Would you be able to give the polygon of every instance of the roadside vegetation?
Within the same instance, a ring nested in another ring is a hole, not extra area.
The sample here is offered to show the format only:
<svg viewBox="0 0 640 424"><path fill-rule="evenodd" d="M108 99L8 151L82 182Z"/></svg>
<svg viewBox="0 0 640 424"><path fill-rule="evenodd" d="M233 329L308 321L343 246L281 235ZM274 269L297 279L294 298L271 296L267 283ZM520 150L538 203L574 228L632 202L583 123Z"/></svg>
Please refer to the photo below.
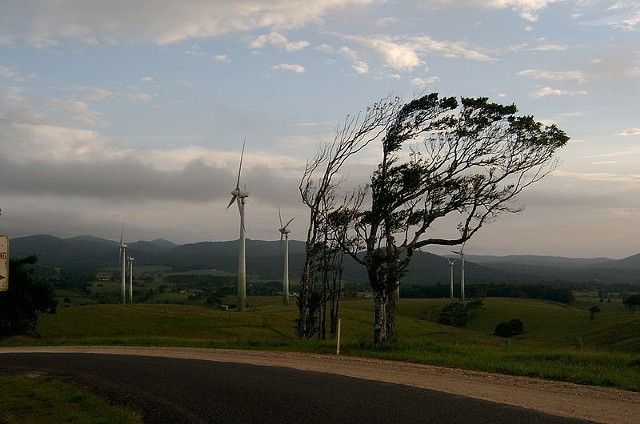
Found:
<svg viewBox="0 0 640 424"><path fill-rule="evenodd" d="M560 291L545 286L543 295L521 291L517 297L484 297L491 292L486 289L471 301L463 303L444 298L400 298L396 304L397 339L386 343L374 343L371 337L374 302L367 295L366 287L349 283L343 289L340 305L341 335L340 354L402 361L524 376L640 391L640 315L628 306L635 301L633 292L569 291L572 301L562 302L542 298ZM138 267L134 279L134 304L120 305L120 283L114 279L68 278L53 281L46 305L58 305L57 309L43 308L37 312L37 327L32 316L24 334L0 337L0 347L51 345L177 346L203 348L227 348L336 354L337 344L334 337L300 339L295 325L298 309L294 302L282 307L279 281L267 281L248 276L248 312L240 313L235 310L235 275L227 272L207 270L173 273L165 267ZM108 402L73 384L44 375L12 374L0 371L0 422L40 423L45 415L48 422L140 423L137 413L124 409L112 409ZM43 285L33 274L24 274Z"/></svg>
<svg viewBox="0 0 640 424"><path fill-rule="evenodd" d="M397 320L400 337L394 343L376 344L371 341L372 313L372 299L344 299L341 308L341 354L379 358L542 378L640 391L640 338L637 331L640 325L640 314L627 313L621 301L612 302L594 321L589 318L590 302L580 301L570 306L554 302L526 299L487 298L464 327L437 324L440 312L451 302L447 299L399 299ZM249 297L247 313L196 305L152 303L128 305L96 304L61 308L56 315L43 316L38 326L39 338L13 337L1 341L0 346L41 345L110 345L171 346L279 350L332 354L336 352L336 340L302 340L297 337L294 322L297 310L295 305L282 306L280 297ZM516 319L522 322L524 331L507 339L493 335L497 324Z"/></svg>
<svg viewBox="0 0 640 424"><path fill-rule="evenodd" d="M129 410L111 405L105 400L72 383L49 376L35 373L14 374L10 373L0 373L0 422L8 424L67 423L100 424L137 424L142 422L138 414Z"/></svg>

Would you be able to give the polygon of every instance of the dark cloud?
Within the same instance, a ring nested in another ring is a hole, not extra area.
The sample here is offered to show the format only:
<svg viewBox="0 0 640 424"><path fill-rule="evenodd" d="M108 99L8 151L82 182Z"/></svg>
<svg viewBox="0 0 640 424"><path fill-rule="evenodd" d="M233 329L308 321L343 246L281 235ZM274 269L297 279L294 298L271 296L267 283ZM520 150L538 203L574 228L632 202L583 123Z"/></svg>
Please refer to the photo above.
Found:
<svg viewBox="0 0 640 424"><path fill-rule="evenodd" d="M207 202L226 199L235 186L236 178L229 170L213 167L199 160L193 161L178 171L170 171L158 170L135 159L107 160L103 162L55 162L33 161L21 164L0 158L0 180L10 182L0 187L1 193L17 195L42 195L58 197L74 196L107 200L173 200L193 202ZM241 185L247 184L252 197L267 203L291 203L291 198L296 196L297 182L289 178L284 178L265 167L244 169Z"/></svg>

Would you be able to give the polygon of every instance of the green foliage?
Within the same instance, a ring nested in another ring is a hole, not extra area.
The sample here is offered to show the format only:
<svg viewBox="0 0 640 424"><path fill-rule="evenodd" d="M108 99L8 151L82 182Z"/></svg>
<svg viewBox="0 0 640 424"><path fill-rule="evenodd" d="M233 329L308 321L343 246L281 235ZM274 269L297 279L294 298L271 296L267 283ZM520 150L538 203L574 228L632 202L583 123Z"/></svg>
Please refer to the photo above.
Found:
<svg viewBox="0 0 640 424"><path fill-rule="evenodd" d="M121 408L112 406L105 400L94 395L75 385L44 375L31 374L27 375L2 373L0 377L0 422L8 424L39 423L62 423L67 422L105 424L136 424L142 422L137 413Z"/></svg>
<svg viewBox="0 0 640 424"><path fill-rule="evenodd" d="M476 284L468 285L466 289L470 297L481 298L489 297L518 298L524 298L548 300L568 304L576 301L570 288L562 287L554 287L544 284L519 285L509 284L493 284ZM449 295L449 285L414 285L409 288L404 288L402 292L402 297L427 298L441 298Z"/></svg>
<svg viewBox="0 0 640 424"><path fill-rule="evenodd" d="M631 313L635 312L636 307L640 306L640 295L631 295L633 296L629 296L625 299L624 299L623 303L627 308L627 310Z"/></svg>
<svg viewBox="0 0 640 424"><path fill-rule="evenodd" d="M502 322L497 324L493 334L500 337L507 338L520 334L524 333L524 326L523 322L519 319L514 319L507 322Z"/></svg>
<svg viewBox="0 0 640 424"><path fill-rule="evenodd" d="M589 316L591 321L594 321L599 313L601 312L601 309L597 306L593 305L589 310Z"/></svg>
<svg viewBox="0 0 640 424"><path fill-rule="evenodd" d="M526 299L488 298L483 309L476 310L476 317L463 328L436 324L440 310L451 302L447 299L400 299L397 310L398 340L387 344L371 344L372 313L374 305L371 299L344 300L341 309L341 355L362 356L445 366L609 386L640 391L640 341L637 330L640 323L640 314L626 314L620 302L618 311L608 311L592 323L586 317L589 306L581 303L571 307L554 302ZM282 306L279 297L248 298L248 312L241 313L188 305L92 305L64 308L40 322L38 328L42 339L15 337L1 341L0 346L39 345L117 345L140 346L185 346L205 348L229 348L275 350L336 354L335 340L302 340L297 337L292 323L298 313L295 306ZM503 340L491 335L497 322L508 321L516 316L528 325L526 331L506 346ZM582 337L583 349L577 352L574 347L575 337ZM229 304L233 298L227 298L224 303Z"/></svg>
<svg viewBox="0 0 640 424"><path fill-rule="evenodd" d="M10 282L8 291L0 292L0 339L15 335L37 336L36 327L40 313L56 313L57 304L54 298L55 294L51 285L43 279L36 277L30 265L36 264L37 259L34 255L26 258L10 261Z"/></svg>
<svg viewBox="0 0 640 424"><path fill-rule="evenodd" d="M448 325L458 327L465 327L470 320L475 316L477 310L483 306L483 302L478 300L464 304L460 302L454 302L444 306L441 310L438 319L438 324Z"/></svg>
<svg viewBox="0 0 640 424"><path fill-rule="evenodd" d="M301 339L310 339L317 335L319 330L319 311L322 305L322 293L316 289L308 289L306 298L304 300L300 294L298 295L297 302L300 312L299 316L295 319L296 333ZM304 308L307 313L301 313ZM301 306L304 301L304 307Z"/></svg>

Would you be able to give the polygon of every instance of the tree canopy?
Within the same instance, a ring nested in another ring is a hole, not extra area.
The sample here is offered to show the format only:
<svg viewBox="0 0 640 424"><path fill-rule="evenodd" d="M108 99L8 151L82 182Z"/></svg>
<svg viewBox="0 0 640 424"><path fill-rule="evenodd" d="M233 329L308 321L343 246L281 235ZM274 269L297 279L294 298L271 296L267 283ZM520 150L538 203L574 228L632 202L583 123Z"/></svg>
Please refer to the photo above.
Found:
<svg viewBox="0 0 640 424"><path fill-rule="evenodd" d="M502 105L490 102L487 98L440 98L436 92L412 100L406 103L382 102L375 104L387 106L378 124L373 126L374 136L363 136L361 131L354 131L367 143L380 145L380 161L368 184L357 188L341 205L335 206L331 213L336 221L345 222L349 230L337 239L342 249L366 269L375 300L375 341L384 341L395 338L395 291L416 249L430 245L457 245L467 242L484 224L494 221L502 212L515 213L523 209L515 203L518 194L547 175L558 165L554 153L568 141L568 136L554 125L544 125L530 116L518 116L516 105ZM435 235L434 224L446 217L459 223L443 232L449 236ZM355 153L363 148L361 140ZM346 160L341 160L339 167L346 165ZM342 215L342 219L336 219L334 215Z"/></svg>
<svg viewBox="0 0 640 424"><path fill-rule="evenodd" d="M37 335L36 329L39 313L55 313L57 305L52 287L47 281L36 276L31 266L38 260L34 255L24 258L10 261L10 275L11 281L8 290L0 293L0 339L16 335L24 335L33 336Z"/></svg>

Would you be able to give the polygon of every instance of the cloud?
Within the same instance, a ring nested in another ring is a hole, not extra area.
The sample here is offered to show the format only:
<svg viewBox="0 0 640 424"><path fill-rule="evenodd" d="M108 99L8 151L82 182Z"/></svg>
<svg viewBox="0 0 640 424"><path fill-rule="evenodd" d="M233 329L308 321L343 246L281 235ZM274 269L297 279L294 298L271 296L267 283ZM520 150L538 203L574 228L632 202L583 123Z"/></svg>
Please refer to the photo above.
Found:
<svg viewBox="0 0 640 424"><path fill-rule="evenodd" d="M23 122L29 123L36 122L57 125L61 123L64 125L74 124L87 125L98 125L103 123L99 113L89 107L88 103L76 98L61 99L51 98L34 100L17 95L7 95L0 98L0 111L1 115L6 121Z"/></svg>
<svg viewBox="0 0 640 424"><path fill-rule="evenodd" d="M531 94L531 97L536 98L540 98L548 96L568 96L585 95L588 93L584 90L580 91L572 91L559 89L555 89L550 87L541 87Z"/></svg>
<svg viewBox="0 0 640 424"><path fill-rule="evenodd" d="M133 93L128 93L126 94L126 98L132 101L137 102L147 102L151 101L153 97L150 95L145 93L137 92L131 92Z"/></svg>
<svg viewBox="0 0 640 424"><path fill-rule="evenodd" d="M213 58L217 61L223 63L230 63L231 61L226 54L220 54L218 55L214 55Z"/></svg>
<svg viewBox="0 0 640 424"><path fill-rule="evenodd" d="M624 0L616 2L606 10L610 13L610 16L604 18L601 23L621 29L632 31L637 30L640 25L640 3L634 0Z"/></svg>
<svg viewBox="0 0 640 424"><path fill-rule="evenodd" d="M286 50L287 52L291 52L303 49L309 46L311 44L308 42L303 40L295 42L290 42L286 37L279 33L275 32L271 32L270 34L266 35L261 35L249 44L252 49L261 49L269 45L270 45Z"/></svg>
<svg viewBox="0 0 640 424"><path fill-rule="evenodd" d="M629 128L615 133L615 135L620 136L640 136L640 128Z"/></svg>
<svg viewBox="0 0 640 424"><path fill-rule="evenodd" d="M113 96L112 92L106 89L99 87L78 87L77 90L80 94L88 100L98 102L103 101Z"/></svg>
<svg viewBox="0 0 640 424"><path fill-rule="evenodd" d="M345 36L346 39L358 45L365 51L361 52L348 47L343 47L339 50L342 55L358 61L370 51L379 56L386 65L396 70L409 71L424 64L423 56L434 53L450 59L463 59L485 62L494 60L487 52L463 42L437 41L427 36L402 37L382 36L369 37L359 36Z"/></svg>
<svg viewBox="0 0 640 424"><path fill-rule="evenodd" d="M457 5L466 7L473 6L491 9L510 9L518 13L521 18L529 22L536 22L538 19L538 13L550 5L566 1L567 0L468 0L464 2L459 2L455 0L438 0L434 3L441 5Z"/></svg>
<svg viewBox="0 0 640 424"><path fill-rule="evenodd" d="M519 13L522 18L530 22L536 22L538 19L538 13L549 5L565 1L566 0L485 0L478 0L477 4L484 4L488 7L500 9L509 8Z"/></svg>
<svg viewBox="0 0 640 424"><path fill-rule="evenodd" d="M584 83L586 80L586 76L584 72L578 71L551 71L536 69L530 69L518 72L518 75L523 76L529 77L540 80L563 81L574 81L578 83Z"/></svg>
<svg viewBox="0 0 640 424"><path fill-rule="evenodd" d="M369 68L366 62L362 61L357 61L352 65L352 69L354 69L356 73L361 74L368 74L369 72Z"/></svg>
<svg viewBox="0 0 640 424"><path fill-rule="evenodd" d="M418 53L413 45L396 41L389 37L371 37L349 36L348 39L357 43L365 48L373 51L383 58L385 63L394 69L403 70L410 70L418 66L422 65L423 62L419 59Z"/></svg>
<svg viewBox="0 0 640 424"><path fill-rule="evenodd" d="M10 80L16 82L25 82L34 77L32 76L26 76L24 75L14 68L10 68L2 66L0 66L0 78Z"/></svg>
<svg viewBox="0 0 640 424"><path fill-rule="evenodd" d="M287 71L301 74L306 72L306 70L303 66L295 64L290 64L280 63L282 64L273 65L273 69L283 70Z"/></svg>
<svg viewBox="0 0 640 424"><path fill-rule="evenodd" d="M411 84L420 87L425 87L432 84L440 81L440 77L436 77L422 78L416 77L411 80Z"/></svg>
<svg viewBox="0 0 640 424"><path fill-rule="evenodd" d="M555 170L551 174L558 177L567 177L581 180L590 181L607 182L618 183L631 184L637 187L640 187L640 174L617 174L613 173L577 172L572 172L559 170Z"/></svg>
<svg viewBox="0 0 640 424"><path fill-rule="evenodd" d="M447 58L456 59L464 59L482 62L489 62L495 59L489 53L478 47L473 46L465 42L451 41L437 41L427 36L418 36L410 39L414 44L417 50L424 53L437 53Z"/></svg>
<svg viewBox="0 0 640 424"><path fill-rule="evenodd" d="M16 2L2 6L2 25L4 32L13 34L13 41L21 40L35 46L44 47L56 46L61 39L70 39L86 44L106 44L145 43L168 44L193 39L218 36L238 31L248 31L254 29L268 29L279 30L297 28L319 20L328 12L352 6L365 5L376 0L317 0L311 3L303 0L245 0L237 2L222 0L186 0L178 2L171 0L156 0L151 8L146 2L133 2L126 0L115 0L107 2L88 2L84 0L64 0L51 7L48 0L33 0L28 2Z"/></svg>
<svg viewBox="0 0 640 424"><path fill-rule="evenodd" d="M521 51L563 51L568 49L568 47L564 45L556 44L548 42L545 38L539 38L530 41L509 47L507 50L516 52Z"/></svg>
<svg viewBox="0 0 640 424"><path fill-rule="evenodd" d="M142 202L153 200L185 201L199 203L219 200L224 202L234 183L237 170L238 152L216 151L199 148L177 148L165 150L153 149L144 150L122 147L94 131L46 126L12 124L0 127L3 133L16 142L12 145L0 145L0 179L13 182L0 187L0 194L5 195L85 198L104 201L128 201ZM253 191L252 198L266 204L277 202L288 205L295 202L290 193L295 192L304 162L290 157L281 157L261 151L256 151L244 155L243 182Z"/></svg>

